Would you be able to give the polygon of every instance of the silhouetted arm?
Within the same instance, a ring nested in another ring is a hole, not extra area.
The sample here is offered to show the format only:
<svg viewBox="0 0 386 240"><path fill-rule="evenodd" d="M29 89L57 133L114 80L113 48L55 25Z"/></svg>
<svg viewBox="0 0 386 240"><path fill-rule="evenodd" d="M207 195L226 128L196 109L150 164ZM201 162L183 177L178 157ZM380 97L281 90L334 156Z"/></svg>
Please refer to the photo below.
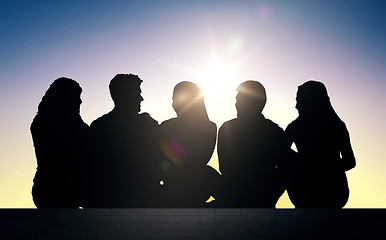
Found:
<svg viewBox="0 0 386 240"><path fill-rule="evenodd" d="M229 152L231 148L229 141L229 136L227 133L227 127L228 126L224 125L219 129L218 137L218 141L217 148L219 165L219 169L222 174L223 175L228 172L228 164L231 153Z"/></svg>
<svg viewBox="0 0 386 240"><path fill-rule="evenodd" d="M289 187L293 184L293 180L296 175L296 167L297 163L298 153L292 149L291 150L292 145L295 141L295 133L296 129L295 128L296 124L297 123L293 122L289 124L285 130L284 135L284 147L286 150L286 157L284 163L281 167L281 172L282 176L284 176L287 191Z"/></svg>
<svg viewBox="0 0 386 240"><path fill-rule="evenodd" d="M350 141L349 133L344 123L343 122L342 130L342 134L340 146L341 149L342 163L344 171L347 171L355 167L356 166L356 162L355 158Z"/></svg>
<svg viewBox="0 0 386 240"><path fill-rule="evenodd" d="M284 142L285 146L291 148L291 147L294 142L294 134L295 130L294 127L294 123L290 123L285 130L284 135Z"/></svg>
<svg viewBox="0 0 386 240"><path fill-rule="evenodd" d="M193 140L191 144L193 149L189 149L190 151L191 156L190 157L194 160L198 160L202 161L206 164L208 163L213 153L215 146L216 143L217 129L216 125L212 122L209 122L206 126L201 129L197 129L196 136L198 138L194 139L191 140Z"/></svg>
<svg viewBox="0 0 386 240"><path fill-rule="evenodd" d="M62 169L62 164L66 162L65 160L68 155L66 151L62 151L68 146L63 146L63 136L60 136L56 130L50 125L50 123L44 120L40 116L36 116L32 124L30 129L33 141L38 165L38 169L47 171L48 170L50 171L54 169Z"/></svg>

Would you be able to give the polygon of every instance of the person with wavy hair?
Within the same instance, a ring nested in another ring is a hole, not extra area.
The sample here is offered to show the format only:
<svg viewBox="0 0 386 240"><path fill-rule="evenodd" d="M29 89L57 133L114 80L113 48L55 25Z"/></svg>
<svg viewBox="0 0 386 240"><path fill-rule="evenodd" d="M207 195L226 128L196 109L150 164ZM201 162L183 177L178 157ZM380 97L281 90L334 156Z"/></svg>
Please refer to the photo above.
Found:
<svg viewBox="0 0 386 240"><path fill-rule="evenodd" d="M315 208L323 207L334 208L340 208L344 207L348 200L349 194L349 188L345 172L355 167L356 162L350 141L349 133L344 122L338 116L332 106L325 85L317 81L308 81L298 87L296 108L299 114L298 118L289 124L285 132L288 140L288 146L294 143L298 152L296 160L292 164L291 170L292 179L287 189L291 202L298 208L306 208L310 207Z"/></svg>
<svg viewBox="0 0 386 240"><path fill-rule="evenodd" d="M216 185L219 175L216 170L207 165L213 153L215 147L217 130L216 124L210 121L205 106L203 94L201 90L195 83L184 81L176 85L173 92L173 101L172 105L178 117L164 121L161 125L161 147L165 155L163 166L166 173L165 186L164 186L166 198L165 202L165 206L172 207L203 207L210 196L214 196Z"/></svg>
<svg viewBox="0 0 386 240"><path fill-rule="evenodd" d="M49 207L62 208L77 208L82 206L82 188L84 184L82 177L84 173L82 171L88 157L88 141L89 127L82 119L80 115L81 95L82 90L77 82L68 78L62 77L55 80L50 86L43 97L38 107L38 111L31 125L30 129L34 145L37 162L37 167L32 190L33 200L37 208L45 208Z"/></svg>

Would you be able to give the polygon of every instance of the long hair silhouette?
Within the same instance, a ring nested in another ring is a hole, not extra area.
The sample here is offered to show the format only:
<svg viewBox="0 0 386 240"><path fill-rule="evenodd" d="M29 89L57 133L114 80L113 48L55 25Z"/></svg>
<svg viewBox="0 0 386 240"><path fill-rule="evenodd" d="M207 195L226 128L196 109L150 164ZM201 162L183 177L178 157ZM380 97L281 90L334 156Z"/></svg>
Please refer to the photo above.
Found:
<svg viewBox="0 0 386 240"><path fill-rule="evenodd" d="M173 91L173 107L179 117L187 117L188 119L195 120L195 119L199 120L209 120L207 112L204 101L204 97L202 92L200 88L194 83L188 81L179 82L175 87Z"/></svg>
<svg viewBox="0 0 386 240"><path fill-rule="evenodd" d="M76 208L82 206L83 197L82 193L84 189L83 174L84 165L87 160L88 148L88 127L83 121L79 113L81 101L80 95L82 90L78 83L71 79L62 77L54 81L44 95L38 107L38 112L33 121L30 128L34 144L37 162L37 170L34 179L34 183L32 191L33 199L35 204L38 208L51 207L67 207Z"/></svg>
<svg viewBox="0 0 386 240"><path fill-rule="evenodd" d="M173 107L176 112L178 117L164 121L161 125L161 135L162 137L161 146L166 158L165 165L170 167L166 168L167 173L167 177L165 186L166 198L165 206L174 207L197 207L204 206L205 201L212 195L214 195L215 188L219 174L212 168L206 165L209 161L215 148L217 128L215 124L209 120L204 101L203 93L195 83L184 81L176 85L173 92Z"/></svg>
<svg viewBox="0 0 386 240"><path fill-rule="evenodd" d="M298 87L296 108L298 109L299 115L299 119L302 120L304 119L305 121L310 120L329 121L327 120L336 121L341 121L341 120L333 108L325 86L323 83L316 81L311 80L306 82Z"/></svg>
<svg viewBox="0 0 386 240"><path fill-rule="evenodd" d="M70 117L76 117L80 116L79 113L81 101L80 97L79 97L82 92L82 89L78 83L74 80L63 77L57 79L51 84L49 88L46 92L38 106L38 114L49 115L53 117L57 117L61 115L66 115L69 113L71 113Z"/></svg>
<svg viewBox="0 0 386 240"><path fill-rule="evenodd" d="M292 179L289 184L288 189L289 196L295 207L327 207L342 208L346 203L349 196L349 189L345 172L356 166L355 158L352 150L348 131L345 124L339 117L333 108L328 95L327 90L323 83L311 80L298 87L296 108L298 109L299 117L290 124L286 130L286 135L290 144L295 143L298 153L297 159L293 163L291 170Z"/></svg>

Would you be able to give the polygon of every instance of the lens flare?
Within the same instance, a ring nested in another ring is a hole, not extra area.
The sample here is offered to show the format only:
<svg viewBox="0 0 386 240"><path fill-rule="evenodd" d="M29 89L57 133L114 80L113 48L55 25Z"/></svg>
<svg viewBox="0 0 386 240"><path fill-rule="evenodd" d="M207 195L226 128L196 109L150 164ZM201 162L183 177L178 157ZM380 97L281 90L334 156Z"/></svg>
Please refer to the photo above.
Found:
<svg viewBox="0 0 386 240"><path fill-rule="evenodd" d="M177 165L182 165L187 153L186 152L185 150L178 141L174 138L171 138L161 143L161 148L170 161Z"/></svg>
<svg viewBox="0 0 386 240"><path fill-rule="evenodd" d="M268 4L260 4L257 8L257 13L260 18L265 19L269 18L272 14L272 7Z"/></svg>

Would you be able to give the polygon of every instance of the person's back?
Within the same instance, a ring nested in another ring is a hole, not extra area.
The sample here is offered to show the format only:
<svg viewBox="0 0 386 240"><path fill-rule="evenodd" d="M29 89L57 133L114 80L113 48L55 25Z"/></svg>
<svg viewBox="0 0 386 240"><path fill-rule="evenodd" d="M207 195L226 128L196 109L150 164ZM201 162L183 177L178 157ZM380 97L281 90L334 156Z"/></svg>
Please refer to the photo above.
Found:
<svg viewBox="0 0 386 240"><path fill-rule="evenodd" d="M88 154L89 138L89 127L84 123L79 114L81 89L78 83L71 79L65 78L59 78L53 82L40 103L38 112L33 121L30 128L34 144L37 162L37 170L34 179L34 183L32 191L33 199L35 204L38 208L57 207L64 207L77 208L83 206L84 178L84 167L89 158Z"/></svg>
<svg viewBox="0 0 386 240"><path fill-rule="evenodd" d="M158 123L146 113L138 114L140 107L140 103L143 99L140 95L139 85L141 81L137 76L119 74L114 78L110 84L110 88L115 103L115 107L112 111L97 119L90 126L91 132L94 142L94 149L96 157L96 173L93 178L94 182L93 193L89 203L89 207L141 207L156 206L156 197L160 187L159 183L160 179L157 164L158 157L157 153L158 145ZM115 88L111 87L117 81L118 88L122 88L117 93ZM128 94L127 98L119 95L121 90L123 94ZM115 94L119 94L118 98Z"/></svg>
<svg viewBox="0 0 386 240"><path fill-rule="evenodd" d="M154 157L151 149L156 147L154 138L159 124L147 114L142 114L129 119L113 111L94 121L90 126L92 135L94 137L95 149L98 154L98 163L101 180L98 186L100 193L99 197L102 201L102 206L111 207L123 207L127 206L134 207L145 206L149 196L152 192L151 187L156 185L155 175L151 177Z"/></svg>
<svg viewBox="0 0 386 240"><path fill-rule="evenodd" d="M182 82L177 84L173 92L173 107L177 113L178 117L164 121L161 125L161 147L166 157L165 168L166 173L165 192L166 196L164 206L171 207L201 207L205 205L205 201L214 193L216 181L218 181L219 174L214 169L207 165L213 153L215 147L217 128L215 124L208 119L201 90L194 83L188 82Z"/></svg>
<svg viewBox="0 0 386 240"><path fill-rule="evenodd" d="M296 107L299 112L299 117L287 126L286 132L286 136L288 140L288 145L295 143L298 153L297 159L292 163L291 172L291 183L288 188L288 194L295 207L329 207L342 208L347 202L349 195L349 190L345 171L355 167L355 158L351 147L349 133L344 123L338 116L333 109L325 87L323 83L314 81L308 81L299 87L297 95L297 103Z"/></svg>
<svg viewBox="0 0 386 240"><path fill-rule="evenodd" d="M277 168L278 163L283 157L283 130L273 122L261 116L261 118L257 118L252 121L247 122L240 119L234 119L224 123L219 132L219 138L218 149L220 169L223 179L222 185L226 191L220 200L227 206L238 207L274 207L278 199L284 190Z"/></svg>
<svg viewBox="0 0 386 240"><path fill-rule="evenodd" d="M261 112L265 104L265 90L258 82L252 81L247 81L238 88L239 92L236 98L237 100L236 106L238 113L238 118L225 122L221 127L219 131L218 148L219 164L223 179L222 183L220 200L218 199L220 206L229 207L274 207L278 199L284 191L284 183L280 171L281 162L286 160L288 151L285 147L284 136L284 131L276 124L264 117ZM255 94L250 95L251 91ZM261 96L256 97L256 94Z"/></svg>

